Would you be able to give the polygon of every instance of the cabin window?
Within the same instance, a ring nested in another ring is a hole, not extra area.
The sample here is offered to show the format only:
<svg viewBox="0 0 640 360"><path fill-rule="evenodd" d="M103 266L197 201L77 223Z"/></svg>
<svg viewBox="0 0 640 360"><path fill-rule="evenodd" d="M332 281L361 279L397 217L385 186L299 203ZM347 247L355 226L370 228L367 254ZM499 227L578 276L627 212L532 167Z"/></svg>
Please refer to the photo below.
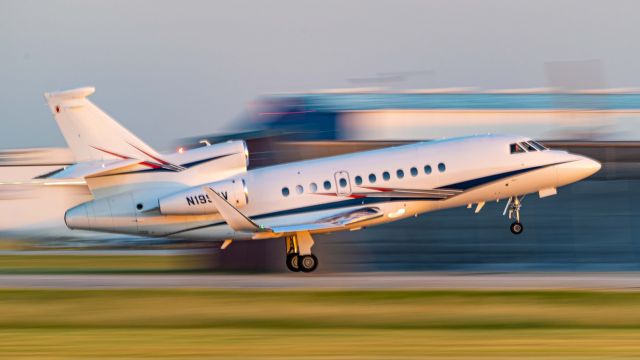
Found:
<svg viewBox="0 0 640 360"><path fill-rule="evenodd" d="M370 174L368 178L370 183L374 183L376 182L376 178L375 174Z"/></svg>
<svg viewBox="0 0 640 360"><path fill-rule="evenodd" d="M523 142L519 144L528 151L530 152L537 151L537 149L528 143L527 142Z"/></svg>
<svg viewBox="0 0 640 360"><path fill-rule="evenodd" d="M525 151L520 145L516 143L513 143L509 145L510 151L511 154L520 153L525 153Z"/></svg>
<svg viewBox="0 0 640 360"><path fill-rule="evenodd" d="M296 191L298 194L302 194L304 191L304 189L302 185L297 185L296 187Z"/></svg>
<svg viewBox="0 0 640 360"><path fill-rule="evenodd" d="M331 182L329 181L324 181L323 186L325 190L330 190L331 188Z"/></svg>
<svg viewBox="0 0 640 360"><path fill-rule="evenodd" d="M402 169L398 169L396 172L397 177L398 179L402 179L404 176L404 171Z"/></svg>
<svg viewBox="0 0 640 360"><path fill-rule="evenodd" d="M339 180L339 184L341 188L345 188L347 185L347 180L344 178L340 178Z"/></svg>
<svg viewBox="0 0 640 360"><path fill-rule="evenodd" d="M310 184L310 189L312 193L316 193L318 188L317 184L313 182L311 183Z"/></svg>
<svg viewBox="0 0 640 360"><path fill-rule="evenodd" d="M410 175L414 177L418 175L418 171L416 167L412 167L410 170Z"/></svg>
<svg viewBox="0 0 640 360"><path fill-rule="evenodd" d="M382 174L384 180L387 181L391 180L390 179L390 173L386 171Z"/></svg>
<svg viewBox="0 0 640 360"><path fill-rule="evenodd" d="M440 172L444 172L446 169L446 167L444 163L439 163L438 165L438 169Z"/></svg>
<svg viewBox="0 0 640 360"><path fill-rule="evenodd" d="M528 142L535 147L540 151L547 150L547 148L541 144L535 141L531 140Z"/></svg>
<svg viewBox="0 0 640 360"><path fill-rule="evenodd" d="M431 174L432 170L431 166L429 165L425 165L424 168L424 173L428 175Z"/></svg>
<svg viewBox="0 0 640 360"><path fill-rule="evenodd" d="M359 175L355 177L355 184L357 185L361 185L363 181L361 175L360 177Z"/></svg>
<svg viewBox="0 0 640 360"><path fill-rule="evenodd" d="M283 187L282 190L282 195L286 197L289 196L290 192L288 187Z"/></svg>

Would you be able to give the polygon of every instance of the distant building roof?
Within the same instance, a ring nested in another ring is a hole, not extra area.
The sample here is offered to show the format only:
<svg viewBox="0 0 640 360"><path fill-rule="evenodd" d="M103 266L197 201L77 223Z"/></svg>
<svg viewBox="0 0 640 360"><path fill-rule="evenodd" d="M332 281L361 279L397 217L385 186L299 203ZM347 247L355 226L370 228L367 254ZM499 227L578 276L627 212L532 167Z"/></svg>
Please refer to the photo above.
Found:
<svg viewBox="0 0 640 360"><path fill-rule="evenodd" d="M628 88L625 93L620 93L620 89L596 89L567 93L551 93L545 92L541 89L531 89L528 93L524 88L490 92L476 92L470 93L461 91L448 93L412 92L397 93L375 92L358 93L354 92L344 92L289 94L273 95L263 97L264 105L270 104L275 105L279 103L295 107L299 111L322 111L331 112L384 109L466 109L541 110L585 109L590 110L617 110L640 109L640 93L633 93Z"/></svg>

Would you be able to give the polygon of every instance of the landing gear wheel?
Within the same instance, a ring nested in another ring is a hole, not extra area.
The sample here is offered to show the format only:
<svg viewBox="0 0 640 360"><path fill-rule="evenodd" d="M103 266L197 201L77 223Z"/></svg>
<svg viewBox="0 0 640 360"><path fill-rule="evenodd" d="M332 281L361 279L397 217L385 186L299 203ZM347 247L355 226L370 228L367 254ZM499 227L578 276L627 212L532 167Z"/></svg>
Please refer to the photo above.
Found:
<svg viewBox="0 0 640 360"><path fill-rule="evenodd" d="M298 263L299 265L299 258L298 254L292 253L293 254L288 254L286 260L286 265L289 270L293 272L299 272L300 270Z"/></svg>
<svg viewBox="0 0 640 360"><path fill-rule="evenodd" d="M511 224L510 229L512 233L517 235L522 233L523 231L523 225L519 222L515 222Z"/></svg>
<svg viewBox="0 0 640 360"><path fill-rule="evenodd" d="M317 268L318 264L318 260L316 256L314 255L302 255L304 256L299 256L298 259L297 263L300 270L300 271L305 272L311 272L315 270Z"/></svg>

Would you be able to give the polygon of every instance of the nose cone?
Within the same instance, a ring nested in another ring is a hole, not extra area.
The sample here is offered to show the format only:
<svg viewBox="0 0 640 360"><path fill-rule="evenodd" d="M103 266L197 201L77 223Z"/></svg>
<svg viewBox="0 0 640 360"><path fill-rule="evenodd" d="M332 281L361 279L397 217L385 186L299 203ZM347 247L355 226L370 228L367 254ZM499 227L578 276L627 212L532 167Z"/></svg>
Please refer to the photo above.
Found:
<svg viewBox="0 0 640 360"><path fill-rule="evenodd" d="M558 165L558 179L561 184L564 185L579 181L588 177L600 170L601 166L599 162L589 158L580 156L577 160Z"/></svg>

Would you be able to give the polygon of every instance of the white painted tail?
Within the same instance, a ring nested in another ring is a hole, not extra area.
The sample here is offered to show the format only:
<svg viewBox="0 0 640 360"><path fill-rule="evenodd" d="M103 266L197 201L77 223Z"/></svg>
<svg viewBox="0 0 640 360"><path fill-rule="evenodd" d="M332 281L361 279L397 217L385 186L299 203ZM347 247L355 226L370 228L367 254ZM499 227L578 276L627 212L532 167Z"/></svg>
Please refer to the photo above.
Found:
<svg viewBox="0 0 640 360"><path fill-rule="evenodd" d="M95 87L86 87L60 92L45 93L45 98L69 147L74 154L76 162L116 159L138 159L158 163L164 163L158 153L87 99L87 97L95 92Z"/></svg>

